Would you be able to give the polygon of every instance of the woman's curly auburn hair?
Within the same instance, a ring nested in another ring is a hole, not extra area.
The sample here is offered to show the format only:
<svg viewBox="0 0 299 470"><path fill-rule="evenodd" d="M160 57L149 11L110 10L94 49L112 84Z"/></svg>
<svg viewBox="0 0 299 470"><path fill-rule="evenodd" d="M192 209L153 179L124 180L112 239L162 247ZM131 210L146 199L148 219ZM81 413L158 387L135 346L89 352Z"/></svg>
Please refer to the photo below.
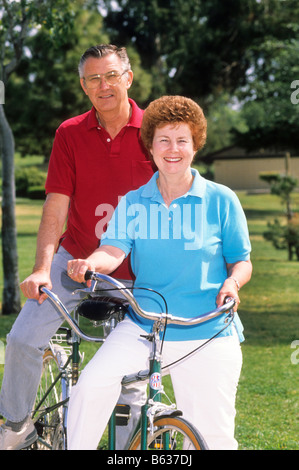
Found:
<svg viewBox="0 0 299 470"><path fill-rule="evenodd" d="M144 112L141 128L141 138L146 148L149 152L152 147L153 140L156 128L159 128L169 124L176 124L185 123L189 125L193 139L194 150L198 151L205 145L207 132L207 123L203 112L200 106L192 100L186 97L180 96L164 96L151 102Z"/></svg>

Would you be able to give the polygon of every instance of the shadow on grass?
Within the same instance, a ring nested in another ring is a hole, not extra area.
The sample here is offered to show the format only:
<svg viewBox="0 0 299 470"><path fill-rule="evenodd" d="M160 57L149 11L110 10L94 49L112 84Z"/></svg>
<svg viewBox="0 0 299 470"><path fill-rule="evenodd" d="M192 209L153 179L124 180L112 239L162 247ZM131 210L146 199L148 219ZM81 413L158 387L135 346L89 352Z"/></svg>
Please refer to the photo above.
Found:
<svg viewBox="0 0 299 470"><path fill-rule="evenodd" d="M283 216L283 214L281 210L261 209L244 209L244 210L247 220L253 220L260 219L264 220L270 217L277 218Z"/></svg>
<svg viewBox="0 0 299 470"><path fill-rule="evenodd" d="M244 327L244 333L245 339L253 345L262 345L269 346L277 344L286 345L290 345L295 340L299 339L299 318L298 314L299 308L299 303L294 309L294 304L291 309L286 309L286 305L282 304L275 304L275 307L269 307L269 309L262 308L250 309L247 308L245 312L240 312L240 317Z"/></svg>
<svg viewBox="0 0 299 470"><path fill-rule="evenodd" d="M37 232L35 231L33 232L18 232L17 234L18 238L21 237L37 237Z"/></svg>

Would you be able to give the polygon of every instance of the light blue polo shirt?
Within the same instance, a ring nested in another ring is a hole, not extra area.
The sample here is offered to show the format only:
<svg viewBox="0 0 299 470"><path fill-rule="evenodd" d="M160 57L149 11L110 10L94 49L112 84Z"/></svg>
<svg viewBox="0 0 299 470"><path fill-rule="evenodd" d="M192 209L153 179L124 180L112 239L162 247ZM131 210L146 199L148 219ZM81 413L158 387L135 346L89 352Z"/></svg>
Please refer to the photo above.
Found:
<svg viewBox="0 0 299 470"><path fill-rule="evenodd" d="M246 219L240 203L235 193L227 187L204 179L196 170L192 169L194 177L192 187L187 193L173 201L169 207L166 206L157 185L158 172L154 174L150 181L145 185L123 197L115 211L106 231L102 238L101 245L111 245L120 248L127 255L131 252L132 269L136 277L135 288L147 287L162 294L167 303L169 313L182 317L193 317L210 311L216 308L216 297L227 275L226 263L249 260L251 248ZM207 339L220 331L224 325L223 316L192 327L171 325L167 326L165 340L183 340ZM165 311L165 303L155 292L134 289L134 294L141 307L145 310L155 312ZM149 333L153 322L141 318L131 311L130 317ZM237 313L234 320L241 342L244 338L242 333L243 328ZM233 334L231 325L219 335L225 336Z"/></svg>

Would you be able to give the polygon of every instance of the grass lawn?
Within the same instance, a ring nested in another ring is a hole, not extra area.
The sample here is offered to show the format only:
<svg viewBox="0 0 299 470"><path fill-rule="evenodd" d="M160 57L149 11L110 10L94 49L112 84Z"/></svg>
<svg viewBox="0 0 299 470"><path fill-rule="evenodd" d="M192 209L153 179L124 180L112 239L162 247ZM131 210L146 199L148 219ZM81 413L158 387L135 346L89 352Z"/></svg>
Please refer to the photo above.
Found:
<svg viewBox="0 0 299 470"><path fill-rule="evenodd" d="M244 324L246 341L242 345L244 363L238 391L237 403L236 434L241 449L299 449L299 397L298 382L299 364L292 363L292 342L299 339L299 291L298 287L299 277L299 262L287 262L287 251L276 251L269 242L265 242L262 235L268 221L282 214L279 199L271 195L254 195L238 194L247 215L253 251L252 256L254 270L251 282L242 289L239 313ZM296 205L298 208L299 198L296 194Z"/></svg>
<svg viewBox="0 0 299 470"><path fill-rule="evenodd" d="M275 250L270 243L265 241L262 235L268 220L272 220L277 216L281 216L282 210L279 199L271 195L252 195L238 193L247 216L253 249L252 258L254 270L253 277L250 283L242 289L239 313L244 325L246 341L242 345L244 363L237 398L236 434L240 449L299 449L299 411L298 407L299 397L298 377L299 371L299 354L291 346L293 341L299 340L299 262L287 262L287 252ZM36 234L42 206L41 201L30 201L26 199L18 199L16 207L18 234L19 262L20 280L30 273L34 262ZM14 318L7 316L0 316L0 340L4 342ZM92 356L97 346L88 344L83 344L86 351L86 362ZM296 195L295 206L299 208L299 195ZM0 365L0 384L2 380L3 365ZM1 292L4 285L0 276L0 286Z"/></svg>

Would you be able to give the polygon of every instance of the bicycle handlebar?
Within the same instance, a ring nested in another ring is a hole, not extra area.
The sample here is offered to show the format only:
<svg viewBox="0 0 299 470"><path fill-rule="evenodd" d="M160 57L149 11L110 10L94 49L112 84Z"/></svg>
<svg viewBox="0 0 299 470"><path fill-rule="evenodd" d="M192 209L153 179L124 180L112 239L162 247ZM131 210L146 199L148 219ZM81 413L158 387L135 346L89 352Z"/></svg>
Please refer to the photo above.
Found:
<svg viewBox="0 0 299 470"><path fill-rule="evenodd" d="M189 318L177 317L167 313L146 312L140 307L133 295L124 285L110 276L91 271L87 271L84 279L105 282L121 290L122 294L128 301L135 313L146 319L157 321L167 322L169 324L173 324L185 326L190 325L194 325L205 322L209 320L217 317L227 312L232 310L235 304L235 299L230 298L225 304L207 313L194 317ZM40 291L46 294L76 334L84 340L91 342L104 342L106 338L95 337L87 335L82 331L70 315L68 311L56 294L44 286L40 286Z"/></svg>
<svg viewBox="0 0 299 470"><path fill-rule="evenodd" d="M73 319L70 315L68 311L59 298L56 294L44 286L40 286L40 291L46 294L50 299L54 305L59 311L70 326L78 336L87 341L92 342L100 342L102 343L106 340L103 338L90 336L85 334L79 327L77 323Z"/></svg>
<svg viewBox="0 0 299 470"><path fill-rule="evenodd" d="M155 321L158 320L167 322L167 324L174 324L184 326L196 325L207 321L217 317L228 311L232 310L235 304L235 299L231 298L223 305L211 311L196 317L187 318L174 316L172 314L166 313L146 312L140 307L133 295L122 283L107 275L91 271L86 271L85 276L85 280L92 280L101 282L105 282L121 290L122 294L127 300L136 314L146 319Z"/></svg>

